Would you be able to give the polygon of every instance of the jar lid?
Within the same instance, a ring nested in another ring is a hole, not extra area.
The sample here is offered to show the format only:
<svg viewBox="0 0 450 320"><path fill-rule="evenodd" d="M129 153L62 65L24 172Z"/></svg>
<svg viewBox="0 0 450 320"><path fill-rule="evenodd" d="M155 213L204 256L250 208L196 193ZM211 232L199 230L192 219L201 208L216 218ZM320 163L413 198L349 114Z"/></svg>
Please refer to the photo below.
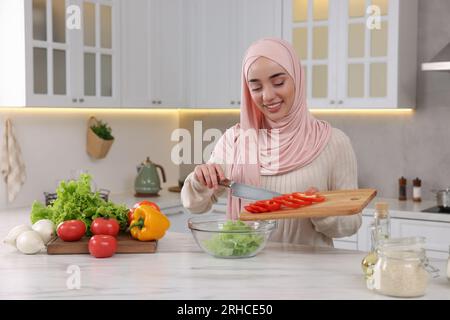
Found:
<svg viewBox="0 0 450 320"><path fill-rule="evenodd" d="M399 238L380 239L378 245L380 253L385 253L389 254L402 252L411 253L420 253L424 251L425 245L425 237L403 237Z"/></svg>

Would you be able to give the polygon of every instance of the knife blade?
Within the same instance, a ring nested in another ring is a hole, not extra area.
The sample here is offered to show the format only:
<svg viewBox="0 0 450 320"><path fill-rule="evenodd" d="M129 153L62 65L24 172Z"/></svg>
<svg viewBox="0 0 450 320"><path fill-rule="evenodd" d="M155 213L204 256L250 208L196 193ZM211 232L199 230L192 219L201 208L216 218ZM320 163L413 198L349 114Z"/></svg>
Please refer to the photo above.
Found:
<svg viewBox="0 0 450 320"><path fill-rule="evenodd" d="M219 185L226 186L224 187L230 188L233 196L245 199L254 200L267 200L282 195L279 193L275 192L264 189L240 183L234 182L228 179L224 179L219 182Z"/></svg>

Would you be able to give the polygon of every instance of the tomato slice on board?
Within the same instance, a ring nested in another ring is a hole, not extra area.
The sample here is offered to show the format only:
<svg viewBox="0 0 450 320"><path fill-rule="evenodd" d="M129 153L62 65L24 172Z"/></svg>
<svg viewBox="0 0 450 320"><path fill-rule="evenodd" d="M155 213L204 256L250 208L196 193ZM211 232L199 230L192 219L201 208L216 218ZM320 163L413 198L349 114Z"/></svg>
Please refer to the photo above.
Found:
<svg viewBox="0 0 450 320"><path fill-rule="evenodd" d="M295 192L291 194L294 198L305 201L314 202L323 202L325 199L326 198L316 193L314 194L310 194L298 192Z"/></svg>
<svg viewBox="0 0 450 320"><path fill-rule="evenodd" d="M299 208L304 205L299 201L297 202L291 201L284 196L279 197L273 198L273 202L274 201L280 204L281 206L289 208Z"/></svg>
<svg viewBox="0 0 450 320"><path fill-rule="evenodd" d="M245 208L244 209L249 212L252 213L261 213L256 209L251 206L252 205L247 205L243 207Z"/></svg>
<svg viewBox="0 0 450 320"><path fill-rule="evenodd" d="M277 202L272 200L263 200L255 202L257 203L254 204L260 206L267 208L269 212L279 210L281 206L280 203Z"/></svg>
<svg viewBox="0 0 450 320"><path fill-rule="evenodd" d="M284 208L292 209L296 209L301 207L310 205L314 203L321 202L326 198L314 192L304 192L306 193L299 192L295 192L290 194L285 194L281 196L273 198L269 200L262 200L251 203L243 208L250 213L257 213L270 212L280 210Z"/></svg>
<svg viewBox="0 0 450 320"><path fill-rule="evenodd" d="M312 201L301 199L295 197L291 194L287 194L289 195L285 195L285 199L287 200L304 206L312 204Z"/></svg>
<svg viewBox="0 0 450 320"><path fill-rule="evenodd" d="M257 205L254 203L253 203L243 207L249 212L252 213L260 213L267 212L270 211L266 208L262 206Z"/></svg>

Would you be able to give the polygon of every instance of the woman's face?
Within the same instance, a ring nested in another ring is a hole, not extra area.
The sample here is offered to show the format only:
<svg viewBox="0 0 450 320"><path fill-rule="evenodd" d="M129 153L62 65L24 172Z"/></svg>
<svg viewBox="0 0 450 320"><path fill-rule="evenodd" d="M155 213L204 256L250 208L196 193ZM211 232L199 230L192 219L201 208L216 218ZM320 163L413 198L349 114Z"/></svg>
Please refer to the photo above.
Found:
<svg viewBox="0 0 450 320"><path fill-rule="evenodd" d="M249 67L247 78L249 89L253 100L260 111L268 118L273 121L277 121L287 115L293 104L295 96L295 87L293 79L283 67L277 63L265 57L260 57Z"/></svg>

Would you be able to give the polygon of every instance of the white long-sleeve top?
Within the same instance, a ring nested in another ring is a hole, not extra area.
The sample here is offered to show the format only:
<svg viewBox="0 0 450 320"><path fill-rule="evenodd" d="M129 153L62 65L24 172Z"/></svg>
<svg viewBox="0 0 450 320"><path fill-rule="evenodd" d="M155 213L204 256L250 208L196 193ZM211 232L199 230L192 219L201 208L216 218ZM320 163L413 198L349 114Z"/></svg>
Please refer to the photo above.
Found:
<svg viewBox="0 0 450 320"><path fill-rule="evenodd" d="M268 176L261 175L261 187L270 190L283 194L306 190L311 187L315 187L320 191L351 189L358 189L357 178L357 161L350 140L341 130L333 128L330 140L319 156L308 165L285 174ZM347 216L304 219L279 219L277 228L272 234L270 240L275 241L317 246L333 246L332 238L351 236L357 232L362 221L361 214ZM209 211L218 198L227 188L221 187L217 190L210 189L196 180L192 172L186 179L181 192L181 199L184 207L193 213L203 213ZM222 164L226 176L229 177L230 167ZM213 156L208 162L215 162Z"/></svg>

